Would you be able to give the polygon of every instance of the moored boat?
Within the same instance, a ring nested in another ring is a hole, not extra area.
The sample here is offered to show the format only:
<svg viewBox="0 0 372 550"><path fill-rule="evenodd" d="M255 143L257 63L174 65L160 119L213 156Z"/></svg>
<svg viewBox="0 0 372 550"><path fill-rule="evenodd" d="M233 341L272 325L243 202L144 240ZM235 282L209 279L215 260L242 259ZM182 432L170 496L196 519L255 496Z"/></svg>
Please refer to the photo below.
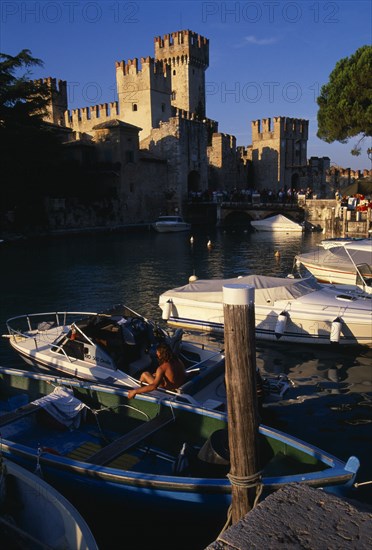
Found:
<svg viewBox="0 0 372 550"><path fill-rule="evenodd" d="M179 330L170 335L150 320L143 317L125 305L116 305L106 312L47 312L22 315L7 320L8 333L7 337L11 346L26 363L40 370L59 373L64 376L70 376L102 384L130 388L137 388L141 385L140 376L143 371L155 372L157 365L156 348L159 343L165 341L184 363L186 370L186 379L183 385L173 391L158 387L155 393L161 397L168 395L176 399L206 406L225 407L225 400L221 400L220 387L223 383L224 371L224 354L222 349L215 346L196 342L183 338L183 331Z"/></svg>
<svg viewBox="0 0 372 550"><path fill-rule="evenodd" d="M3 455L32 471L37 466L47 481L64 494L74 493L84 499L99 499L100 507L121 510L124 503L132 509L142 511L144 506L181 513L186 510L202 516L225 515L231 502L231 485L227 474L231 465L227 439L228 421L227 414L156 397L150 394L137 396L135 400L129 400L127 390L68 379L56 378L45 374L14 370L0 367L0 419ZM261 472L258 482L265 494L291 483L302 483L332 491L347 492L354 482L359 466L359 460L352 456L345 462L311 444L262 424L257 433Z"/></svg>
<svg viewBox="0 0 372 550"><path fill-rule="evenodd" d="M259 220L251 220L251 226L257 231L280 232L293 232L300 233L304 231L304 225L298 223L281 214L273 216Z"/></svg>
<svg viewBox="0 0 372 550"><path fill-rule="evenodd" d="M99 550L96 541L87 523L78 511L64 496L38 475L7 459L1 453L0 458L0 521L1 543L2 548L26 549L41 548L59 550Z"/></svg>
<svg viewBox="0 0 372 550"><path fill-rule="evenodd" d="M303 253L296 255L295 260L297 266L303 266L320 282L335 284L358 285L364 292L372 292L372 239L336 239L322 241L317 248L309 252Z"/></svg>
<svg viewBox="0 0 372 550"><path fill-rule="evenodd" d="M343 289L328 285L322 285L311 276L302 279L290 277L284 278L255 275L249 275L235 278L221 279L197 280L182 286L167 290L159 296L159 305L162 311L162 316L170 326L220 333L224 332L223 287L227 284L246 284L254 287L256 340L290 342L304 344L322 344L359 345L372 346L372 296L355 290Z"/></svg>
<svg viewBox="0 0 372 550"><path fill-rule="evenodd" d="M170 216L172 215L166 216L159 216L159 217L152 225L153 229L160 233L169 233L185 231L189 231L191 228L191 224L185 222L181 216L176 215Z"/></svg>

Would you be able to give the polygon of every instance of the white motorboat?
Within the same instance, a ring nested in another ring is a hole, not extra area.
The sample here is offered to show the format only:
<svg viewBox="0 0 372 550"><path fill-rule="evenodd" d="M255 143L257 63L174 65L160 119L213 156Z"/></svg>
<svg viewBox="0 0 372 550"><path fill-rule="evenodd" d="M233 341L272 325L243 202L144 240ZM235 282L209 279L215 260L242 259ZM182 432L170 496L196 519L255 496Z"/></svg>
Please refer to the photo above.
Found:
<svg viewBox="0 0 372 550"><path fill-rule="evenodd" d="M183 286L165 291L159 298L159 305L162 310L162 316L170 326L220 333L224 332L223 287L227 284L241 284L253 286L255 295L255 323L257 340L289 342L301 344L320 344L361 345L372 346L372 296L355 289L342 289L329 285L322 285L312 276L303 279L270 277L257 275L250 275L241 277L225 279L197 280Z"/></svg>
<svg viewBox="0 0 372 550"><path fill-rule="evenodd" d="M158 343L165 340L169 343L173 350L184 362L186 369L186 382L174 392L160 388L151 393L161 397L173 395L175 399L203 405L207 407L224 407L226 402L225 395L221 404L221 386L223 382L225 364L223 351L215 345L193 341L183 337L183 329L169 334L155 324L124 305L119 305L104 313L82 312L53 312L28 314L7 319L8 334L3 335L9 339L10 344L26 363L38 369L107 385L129 388L135 388L141 385L139 378L144 370L155 372L157 365L156 348Z"/></svg>
<svg viewBox="0 0 372 550"><path fill-rule="evenodd" d="M250 222L252 227L257 231L284 232L304 232L304 226L293 221L281 214L279 214L265 219L253 221Z"/></svg>
<svg viewBox="0 0 372 550"><path fill-rule="evenodd" d="M176 215L172 216L160 216L151 226L158 232L163 233L174 232L189 231L191 228L191 224L185 222L181 216Z"/></svg>
<svg viewBox="0 0 372 550"><path fill-rule="evenodd" d="M139 378L144 369L154 372L157 366L156 348L158 343L165 340L171 347L176 355L182 359L186 368L186 382L174 391L159 388L150 394L161 400L167 398L211 409L226 410L227 404L226 388L224 383L225 369L225 353L218 345L203 341L195 335L184 334L182 329L175 330L173 334L169 334L151 321L141 316L126 306L120 305L105 313L77 312L57 312L29 314L12 318L7 320L8 334L2 336L9 339L10 344L26 363L40 371L67 376L96 383L122 388L135 388L141 385ZM291 382L286 377L280 378L262 377L257 368L257 393L259 400L268 402L282 397L291 387Z"/></svg>
<svg viewBox="0 0 372 550"><path fill-rule="evenodd" d="M320 282L337 284L356 285L356 284L366 292L372 292L371 284L372 272L372 239L352 239L338 240L323 240L317 249L306 253L296 255L295 260L297 267L304 266Z"/></svg>

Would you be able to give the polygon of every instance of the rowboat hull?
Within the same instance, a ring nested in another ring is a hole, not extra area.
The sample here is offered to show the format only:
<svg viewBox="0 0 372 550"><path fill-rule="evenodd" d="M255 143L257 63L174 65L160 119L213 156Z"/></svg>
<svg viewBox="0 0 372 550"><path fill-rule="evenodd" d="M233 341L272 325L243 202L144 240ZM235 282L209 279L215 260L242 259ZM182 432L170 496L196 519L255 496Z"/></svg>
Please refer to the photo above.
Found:
<svg viewBox="0 0 372 550"><path fill-rule="evenodd" d="M40 477L17 464L2 457L0 462L1 476L0 484L1 490L1 507L0 522L3 545L22 540L24 544L28 544L33 548L36 541L42 547L71 550L94 550L98 548L93 535L85 521L75 507L58 491Z"/></svg>
<svg viewBox="0 0 372 550"><path fill-rule="evenodd" d="M66 379L56 378L39 373L0 368L1 388L0 392L2 447L3 455L31 471L39 467L45 479L64 494L78 493L86 501L98 495L102 506L114 507L126 503L139 508L146 505L181 511L188 510L204 515L225 514L231 502L231 486L226 474L229 468L227 455L219 450L222 436L227 431L227 414L165 400L159 400L149 394L129 401L125 390ZM277 430L261 425L259 435L263 472L262 482L264 491L271 492L286 484L295 482L342 492L347 491L354 481L359 465L358 459L352 456L346 463L311 445ZM84 407L78 411L86 410L87 419L79 418L79 424L66 430L53 429L54 424L45 418L46 410L38 411L31 408L39 405L34 399L49 395L56 407L55 386L69 389ZM147 430L163 413L167 422L155 433L151 432L131 446L123 447L123 440L133 437L133 430L125 434L128 424L146 416L149 420L135 428ZM123 450L105 461L94 457L112 452L111 448L119 444ZM290 471L285 471L280 461L289 459L292 465ZM26 404L26 397L33 400L31 404ZM12 403L19 406L10 410Z"/></svg>

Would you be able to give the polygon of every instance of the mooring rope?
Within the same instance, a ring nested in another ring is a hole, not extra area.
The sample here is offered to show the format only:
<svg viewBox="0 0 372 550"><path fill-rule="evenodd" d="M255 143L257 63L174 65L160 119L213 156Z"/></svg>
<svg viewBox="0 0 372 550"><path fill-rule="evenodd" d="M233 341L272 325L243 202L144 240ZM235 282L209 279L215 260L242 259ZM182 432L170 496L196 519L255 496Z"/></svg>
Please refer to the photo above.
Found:
<svg viewBox="0 0 372 550"><path fill-rule="evenodd" d="M231 484L238 487L249 488L256 488L256 494L252 508L255 508L261 495L263 490L262 477L262 470L249 476L238 476L228 473L227 476ZM219 534L217 540L224 533L231 523L232 517L232 503L228 509L227 514L227 518L225 524Z"/></svg>
<svg viewBox="0 0 372 550"><path fill-rule="evenodd" d="M231 484L240 487L251 488L257 486L261 483L262 475L262 471L253 474L249 476L236 476L230 473L226 474Z"/></svg>

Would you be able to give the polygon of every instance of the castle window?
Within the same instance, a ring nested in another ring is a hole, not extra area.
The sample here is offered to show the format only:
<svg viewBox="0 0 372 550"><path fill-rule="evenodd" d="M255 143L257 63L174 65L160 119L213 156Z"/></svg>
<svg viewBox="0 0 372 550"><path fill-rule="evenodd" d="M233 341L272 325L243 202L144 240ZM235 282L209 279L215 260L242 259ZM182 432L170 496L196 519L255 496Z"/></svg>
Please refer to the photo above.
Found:
<svg viewBox="0 0 372 550"><path fill-rule="evenodd" d="M132 104L132 111L137 111L138 109L138 108L137 104Z"/></svg>
<svg viewBox="0 0 372 550"><path fill-rule="evenodd" d="M176 99L176 92L174 91L172 91L171 95L171 99L174 100Z"/></svg>
<svg viewBox="0 0 372 550"><path fill-rule="evenodd" d="M173 70L173 75L176 75L176 70Z"/></svg>
<svg viewBox="0 0 372 550"><path fill-rule="evenodd" d="M126 163L129 163L134 162L134 155L133 151L129 150L126 150L125 155Z"/></svg>
<svg viewBox="0 0 372 550"><path fill-rule="evenodd" d="M162 103L161 105L161 109L164 114L165 111L165 103Z"/></svg>

